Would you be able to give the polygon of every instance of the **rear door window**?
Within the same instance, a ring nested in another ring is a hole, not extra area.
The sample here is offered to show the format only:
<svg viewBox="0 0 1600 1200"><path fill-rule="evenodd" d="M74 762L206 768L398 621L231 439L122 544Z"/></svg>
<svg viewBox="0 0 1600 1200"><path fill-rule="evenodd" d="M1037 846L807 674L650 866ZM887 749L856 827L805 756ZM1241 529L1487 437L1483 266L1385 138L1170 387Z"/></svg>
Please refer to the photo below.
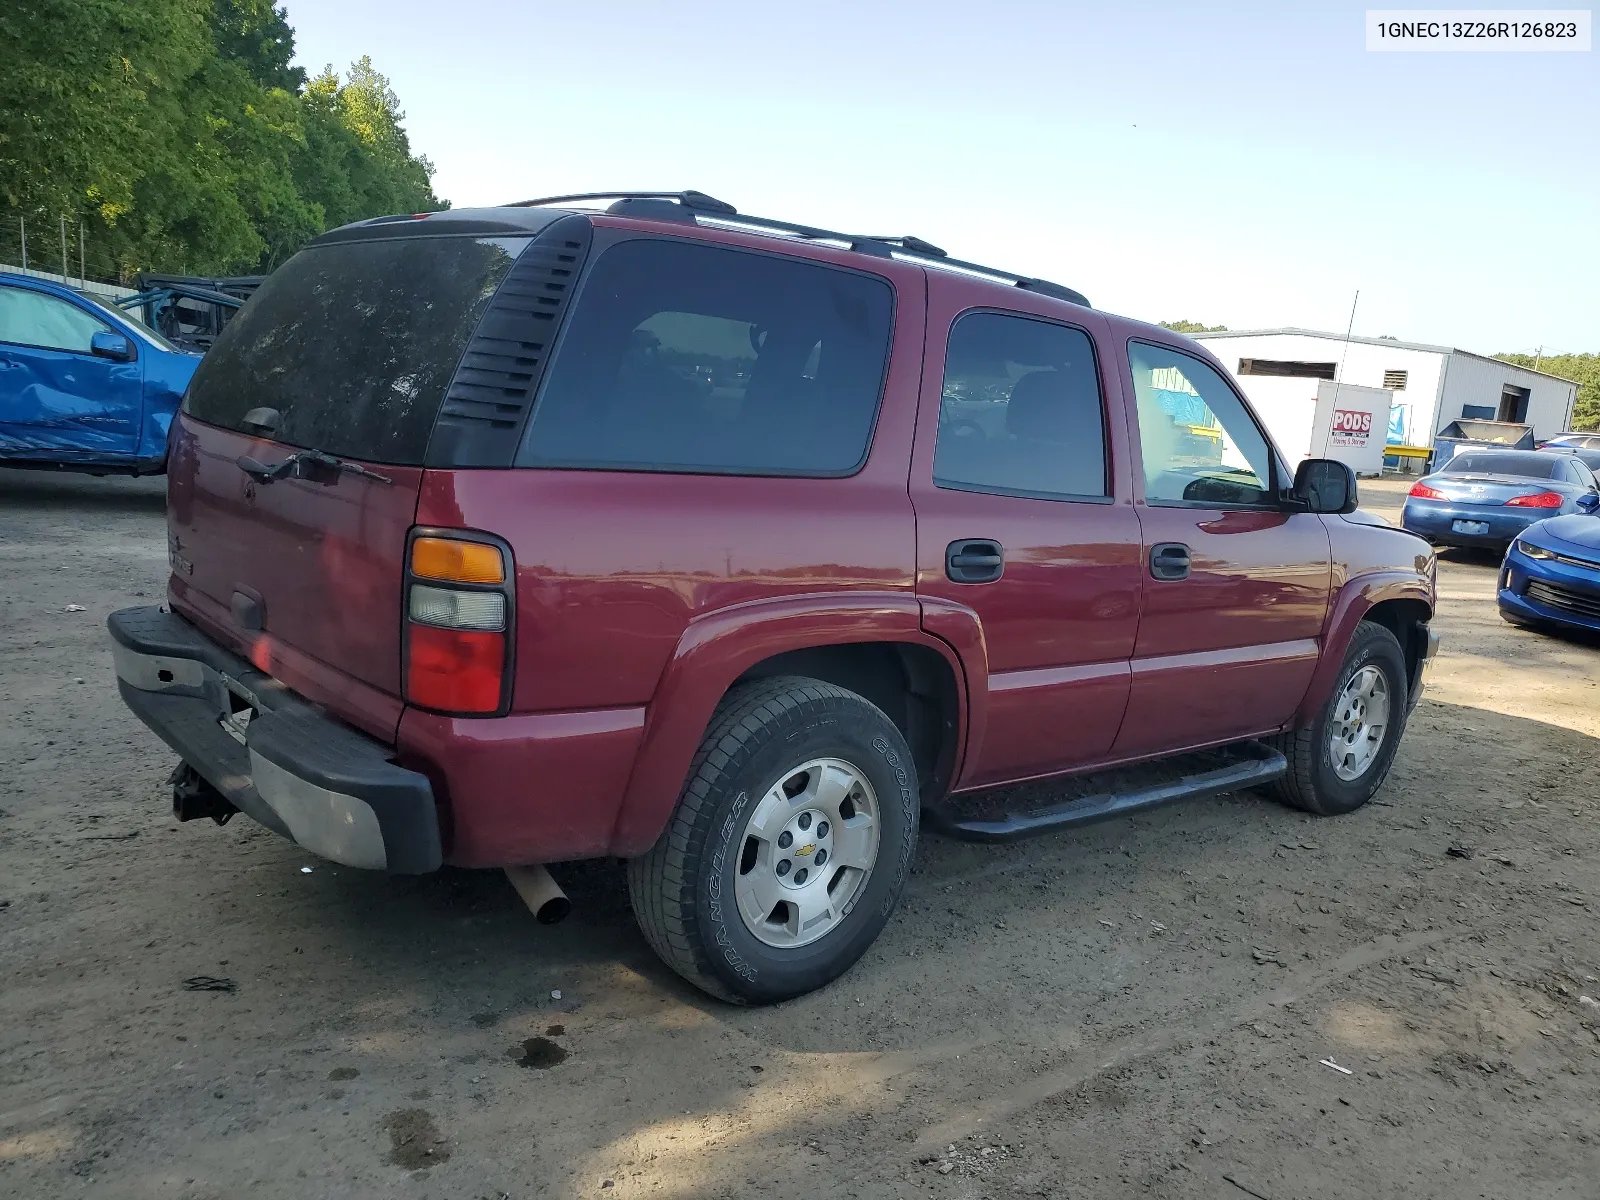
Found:
<svg viewBox="0 0 1600 1200"><path fill-rule="evenodd" d="M766 475L847 475L859 469L866 457L883 387L893 322L893 290L882 278L785 257L661 239L624 241L603 252L584 284L536 405L517 463L522 466Z"/></svg>
<svg viewBox="0 0 1600 1200"><path fill-rule="evenodd" d="M421 465L434 422L463 349L504 276L529 238L417 237L328 244L305 249L270 276L220 334L192 379L184 410L197 420L243 432L243 416L259 406L278 410L276 441L317 449L339 456L398 465Z"/></svg>
<svg viewBox="0 0 1600 1200"><path fill-rule="evenodd" d="M956 319L947 348L934 467L935 484L945 488L1050 499L1063 498L1097 499L1109 496L1102 401L1092 341L1084 331L1039 320L988 312L970 312Z"/></svg>

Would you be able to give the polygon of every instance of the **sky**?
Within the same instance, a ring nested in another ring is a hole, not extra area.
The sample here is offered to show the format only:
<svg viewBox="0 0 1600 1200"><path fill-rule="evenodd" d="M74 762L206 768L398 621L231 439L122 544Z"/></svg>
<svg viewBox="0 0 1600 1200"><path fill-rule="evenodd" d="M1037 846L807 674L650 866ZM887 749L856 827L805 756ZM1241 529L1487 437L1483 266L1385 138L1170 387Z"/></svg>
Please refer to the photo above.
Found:
<svg viewBox="0 0 1600 1200"><path fill-rule="evenodd" d="M852 2L518 3L513 0L285 0L301 63L313 72L369 55L399 94L413 148L436 163L435 190L457 208L599 189L701 190L750 213L860 233L917 235L963 258L1072 285L1102 309L1146 320L1190 319L1237 329L1294 326L1343 331L1354 312L1355 333L1492 351L1600 351L1600 53L1367 53L1363 6L1349 3L1080 3L1070 0Z"/></svg>

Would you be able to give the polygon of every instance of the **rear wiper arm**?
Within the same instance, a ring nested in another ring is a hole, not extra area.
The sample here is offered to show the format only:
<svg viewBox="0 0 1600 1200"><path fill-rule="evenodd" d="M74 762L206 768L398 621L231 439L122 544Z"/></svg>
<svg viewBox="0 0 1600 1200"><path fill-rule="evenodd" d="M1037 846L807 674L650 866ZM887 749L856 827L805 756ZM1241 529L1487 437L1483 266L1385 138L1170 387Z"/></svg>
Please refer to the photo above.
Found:
<svg viewBox="0 0 1600 1200"><path fill-rule="evenodd" d="M351 474L385 484L392 484L392 478L377 473L357 463L349 462L317 449L302 449L290 455L276 464L268 465L248 455L243 455L236 459L236 465L250 477L263 484L269 484L286 477L297 477L328 485L336 484L343 474Z"/></svg>

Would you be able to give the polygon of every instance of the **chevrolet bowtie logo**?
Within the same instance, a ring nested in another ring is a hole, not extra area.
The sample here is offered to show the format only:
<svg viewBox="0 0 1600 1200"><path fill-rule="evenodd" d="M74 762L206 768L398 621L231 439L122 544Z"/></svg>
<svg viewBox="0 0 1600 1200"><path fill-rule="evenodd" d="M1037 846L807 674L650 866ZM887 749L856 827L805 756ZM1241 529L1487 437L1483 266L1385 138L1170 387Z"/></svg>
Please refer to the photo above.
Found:
<svg viewBox="0 0 1600 1200"><path fill-rule="evenodd" d="M809 856L815 851L816 846L813 842L794 851L797 856Z"/></svg>

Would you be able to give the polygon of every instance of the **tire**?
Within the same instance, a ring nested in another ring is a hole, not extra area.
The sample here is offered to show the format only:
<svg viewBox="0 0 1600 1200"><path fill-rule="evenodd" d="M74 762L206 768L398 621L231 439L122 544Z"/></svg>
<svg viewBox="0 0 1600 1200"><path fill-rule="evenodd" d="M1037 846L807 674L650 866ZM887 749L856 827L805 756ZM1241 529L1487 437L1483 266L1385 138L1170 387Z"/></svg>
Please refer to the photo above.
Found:
<svg viewBox="0 0 1600 1200"><path fill-rule="evenodd" d="M1288 772L1271 789L1276 799L1309 813L1326 816L1346 814L1364 805L1376 792L1388 774L1409 714L1408 674L1405 657L1393 632L1379 624L1365 621L1358 625L1330 696L1310 727L1279 735L1272 743L1288 760ZM1354 765L1350 759L1336 765L1332 744L1336 725L1343 725L1341 703L1352 682L1369 670L1380 674L1387 696L1387 711L1381 735L1353 778L1346 777Z"/></svg>
<svg viewBox="0 0 1600 1200"><path fill-rule="evenodd" d="M691 766L687 783L667 827L651 850L628 864L629 893L638 925L654 951L685 979L714 996L736 1003L773 1003L819 989L853 966L882 930L905 888L918 832L920 804L917 774L903 736L883 712L859 695L815 679L789 675L736 686L718 705ZM748 914L772 896L781 897L763 920ZM820 862L831 846L837 862Z"/></svg>

